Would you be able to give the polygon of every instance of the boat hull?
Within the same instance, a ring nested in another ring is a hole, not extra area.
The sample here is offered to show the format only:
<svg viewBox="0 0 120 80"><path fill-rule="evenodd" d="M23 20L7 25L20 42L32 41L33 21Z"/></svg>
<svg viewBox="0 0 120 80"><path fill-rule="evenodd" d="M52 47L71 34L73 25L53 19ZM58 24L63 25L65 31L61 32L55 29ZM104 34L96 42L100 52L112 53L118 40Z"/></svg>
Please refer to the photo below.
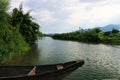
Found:
<svg viewBox="0 0 120 80"><path fill-rule="evenodd" d="M78 60L76 61L72 61L64 63L49 65L43 65L27 66L0 66L0 80L39 80L39 79L48 77L52 76L63 75L65 74L73 71L79 67L81 67L84 63L84 61L82 60Z"/></svg>

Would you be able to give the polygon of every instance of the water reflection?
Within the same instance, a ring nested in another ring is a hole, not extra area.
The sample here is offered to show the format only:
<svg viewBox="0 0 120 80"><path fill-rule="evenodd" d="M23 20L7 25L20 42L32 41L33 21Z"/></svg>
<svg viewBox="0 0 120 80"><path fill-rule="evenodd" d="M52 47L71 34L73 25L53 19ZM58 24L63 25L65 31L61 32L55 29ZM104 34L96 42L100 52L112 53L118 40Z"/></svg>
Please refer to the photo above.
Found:
<svg viewBox="0 0 120 80"><path fill-rule="evenodd" d="M16 57L11 60L10 60L3 65L11 66L15 66L28 65L35 65L39 63L39 56L40 54L39 53L40 49L38 49L38 45L37 44L33 44L35 45L32 45L30 50L27 52L26 53L26 54Z"/></svg>
<svg viewBox="0 0 120 80"><path fill-rule="evenodd" d="M82 67L78 69L74 72L65 78L60 80L101 80L107 78L113 78L120 79L120 46L115 46L100 44L87 44L78 42L70 41L53 40L52 38L47 37L40 40L37 43L37 45L32 46L31 50L25 55L21 57L19 57L7 63L9 65L13 64L14 65L32 65L37 64L41 65L46 64L52 64L64 62L68 61L81 59L85 60L85 65Z"/></svg>

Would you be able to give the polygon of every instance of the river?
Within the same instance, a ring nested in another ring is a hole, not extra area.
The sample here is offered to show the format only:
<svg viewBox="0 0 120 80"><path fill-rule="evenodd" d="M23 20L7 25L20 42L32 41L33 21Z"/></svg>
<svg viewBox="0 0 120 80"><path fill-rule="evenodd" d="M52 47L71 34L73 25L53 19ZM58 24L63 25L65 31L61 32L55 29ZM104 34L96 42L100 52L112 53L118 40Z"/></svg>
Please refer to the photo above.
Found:
<svg viewBox="0 0 120 80"><path fill-rule="evenodd" d="M32 46L30 51L29 51L24 55L20 57L15 58L5 64L8 65L35 65L52 64L64 62L75 60L81 60L79 59L85 60L85 64L81 67L73 72L69 75L63 78L62 80L108 80L106 79L115 80L119 80L120 78L120 46L116 45L117 46L113 45L95 44L90 44L78 42L73 41L69 41L55 40L49 37L45 37L37 41L36 45L34 45ZM55 80L54 78L53 80ZM58 80L57 78L56 80Z"/></svg>

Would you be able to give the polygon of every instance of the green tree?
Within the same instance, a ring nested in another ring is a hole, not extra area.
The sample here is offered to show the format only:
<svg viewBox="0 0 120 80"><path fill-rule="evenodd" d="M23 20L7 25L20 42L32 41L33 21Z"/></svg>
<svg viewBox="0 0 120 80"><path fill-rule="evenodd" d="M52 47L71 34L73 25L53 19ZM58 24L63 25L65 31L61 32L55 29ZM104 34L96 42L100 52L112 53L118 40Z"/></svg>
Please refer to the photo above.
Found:
<svg viewBox="0 0 120 80"><path fill-rule="evenodd" d="M26 42L30 44L35 42L37 39L39 34L40 36L41 32L39 31L40 27L37 23L34 22L32 16L30 16L30 12L32 11L28 11L28 12L24 14L23 12L22 3L19 7L19 9L15 8L13 10L11 21L13 23L10 23L14 26L19 25L19 31L22 35L24 38Z"/></svg>
<svg viewBox="0 0 120 80"><path fill-rule="evenodd" d="M119 33L119 30L113 28L112 31L113 34L118 33Z"/></svg>
<svg viewBox="0 0 120 80"><path fill-rule="evenodd" d="M101 32L100 28L96 28L92 29L93 32L97 33Z"/></svg>
<svg viewBox="0 0 120 80"><path fill-rule="evenodd" d="M19 29L17 27L13 27L10 23L10 19L11 17L7 11L9 8L9 0L0 0L0 61L4 61L9 59L13 57L13 56L20 55L27 50L29 49L27 48L29 48L27 43L25 42L23 38L19 32Z"/></svg>
<svg viewBox="0 0 120 80"><path fill-rule="evenodd" d="M106 31L105 33L104 31L104 36L109 36L111 33L111 31Z"/></svg>

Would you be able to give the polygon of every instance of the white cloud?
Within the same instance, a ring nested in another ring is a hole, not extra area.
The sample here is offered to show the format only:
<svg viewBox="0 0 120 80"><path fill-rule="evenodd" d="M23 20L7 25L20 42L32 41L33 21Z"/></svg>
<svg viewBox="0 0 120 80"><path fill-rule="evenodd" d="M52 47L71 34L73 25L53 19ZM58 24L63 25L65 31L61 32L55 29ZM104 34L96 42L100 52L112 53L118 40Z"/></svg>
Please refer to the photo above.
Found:
<svg viewBox="0 0 120 80"><path fill-rule="evenodd" d="M31 10L31 8L24 4L29 0L11 0L10 2L10 6L11 10L14 8L19 8L19 6L22 2L23 10L24 12L28 12L26 11Z"/></svg>
<svg viewBox="0 0 120 80"><path fill-rule="evenodd" d="M10 4L11 2L11 6L12 8L17 7L18 8L21 3L24 2L24 3L28 0L11 0Z"/></svg>
<svg viewBox="0 0 120 80"><path fill-rule="evenodd" d="M82 2L89 2L87 3L96 2L101 2L105 0L79 0Z"/></svg>
<svg viewBox="0 0 120 80"><path fill-rule="evenodd" d="M82 25L83 27L81 28L86 28L104 25L109 24L117 23L118 24L120 20L120 0L24 0L24 6L23 4L24 10L25 11L29 11L27 10L33 9L32 14L43 28L41 28L45 31L43 32L47 32L46 27L48 30L50 26L50 28L49 33L51 30L51 32L59 30L64 30L65 32L65 29L73 31L74 27L77 26L77 27ZM22 0L12 0L12 7L18 7L21 1ZM59 31L61 32L63 31Z"/></svg>
<svg viewBox="0 0 120 80"><path fill-rule="evenodd" d="M55 17L53 16L54 14L55 13L46 9L41 9L37 14L37 15L39 18L40 22L44 23L48 23L56 21Z"/></svg>
<svg viewBox="0 0 120 80"><path fill-rule="evenodd" d="M66 0L66 1L63 7L64 7L64 10L66 10L70 12L69 16L68 17L65 21L69 24L74 25L72 26L78 25L82 25L80 24L86 25L90 25L87 27L94 27L96 25L104 24L108 24L112 23L112 18L117 16L120 15L120 5L117 3L115 3L113 4L114 1L113 0L109 1L111 0L107 1L107 0L106 1L102 1L99 3L83 3L78 0L74 0L70 1ZM88 1L90 0L85 0ZM108 3L110 4L107 4Z"/></svg>
<svg viewBox="0 0 120 80"><path fill-rule="evenodd" d="M11 2L9 3L11 3L10 7L13 8L17 7L18 8L21 2L20 0L11 0Z"/></svg>

